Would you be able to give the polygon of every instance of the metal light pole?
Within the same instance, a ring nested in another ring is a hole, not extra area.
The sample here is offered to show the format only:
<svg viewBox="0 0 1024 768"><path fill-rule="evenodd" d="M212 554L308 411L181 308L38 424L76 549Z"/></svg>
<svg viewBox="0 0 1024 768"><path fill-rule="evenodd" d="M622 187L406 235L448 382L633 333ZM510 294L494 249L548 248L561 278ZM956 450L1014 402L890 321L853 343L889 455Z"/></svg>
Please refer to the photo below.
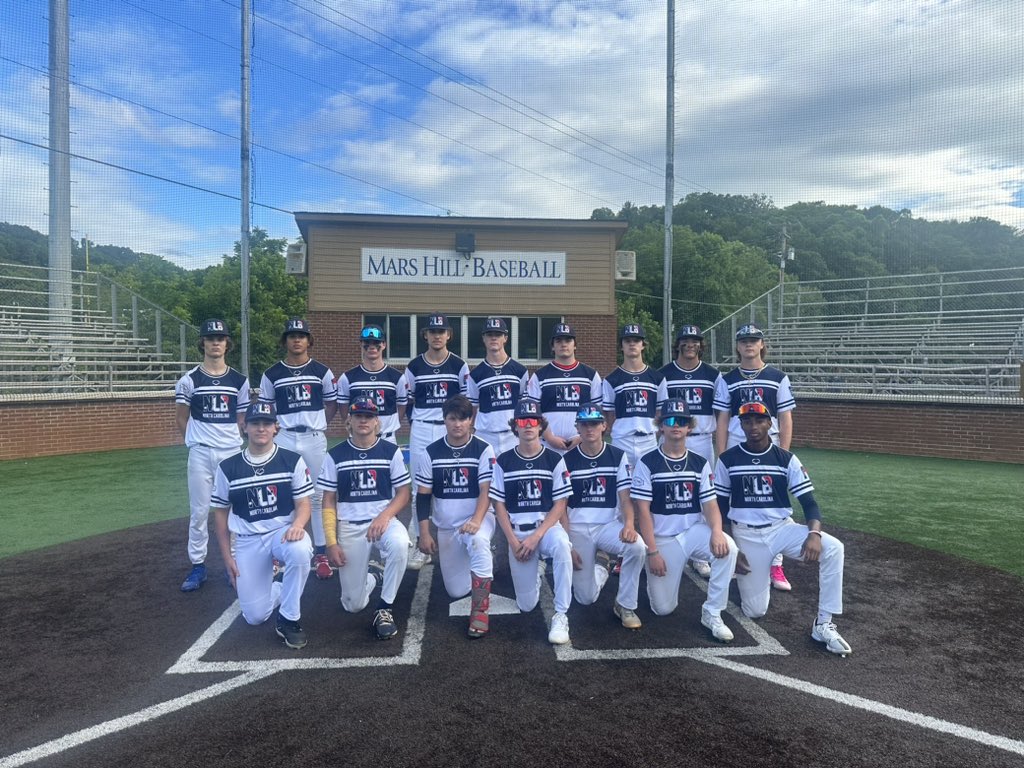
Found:
<svg viewBox="0 0 1024 768"><path fill-rule="evenodd" d="M67 324L71 322L71 292L70 169L69 108L69 13L68 0L49 0L49 161L48 294L49 316L52 321Z"/></svg>
<svg viewBox="0 0 1024 768"><path fill-rule="evenodd" d="M667 88L666 119L666 151L664 224L665 234L663 280L663 363L667 364L673 358L672 349L672 306L671 302L672 290L673 230L674 184L674 68L675 7L674 0L667 0L667 41L666 84Z"/></svg>
<svg viewBox="0 0 1024 768"><path fill-rule="evenodd" d="M251 35L250 26L251 0L241 0L241 24L242 40L241 63L241 140L240 144L241 192L240 276L241 363L241 371L248 378L250 374L250 343L249 338L250 290L250 130L251 106L250 102L251 88L250 79L251 69Z"/></svg>

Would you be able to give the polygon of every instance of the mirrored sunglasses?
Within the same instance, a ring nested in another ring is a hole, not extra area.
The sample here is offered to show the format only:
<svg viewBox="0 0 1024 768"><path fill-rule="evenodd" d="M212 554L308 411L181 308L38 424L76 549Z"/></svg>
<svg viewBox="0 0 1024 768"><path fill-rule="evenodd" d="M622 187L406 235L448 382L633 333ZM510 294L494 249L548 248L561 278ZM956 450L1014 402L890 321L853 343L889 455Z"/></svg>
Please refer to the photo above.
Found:
<svg viewBox="0 0 1024 768"><path fill-rule="evenodd" d="M519 427L539 427L540 423L540 420L536 418L520 418L515 420L516 425Z"/></svg>
<svg viewBox="0 0 1024 768"><path fill-rule="evenodd" d="M383 336L379 328L364 328L361 332L361 338L365 340L369 339L378 340L378 341L383 340Z"/></svg>
<svg viewBox="0 0 1024 768"><path fill-rule="evenodd" d="M662 420L662 425L670 427L678 427L687 426L689 422L689 418L680 416L670 416Z"/></svg>

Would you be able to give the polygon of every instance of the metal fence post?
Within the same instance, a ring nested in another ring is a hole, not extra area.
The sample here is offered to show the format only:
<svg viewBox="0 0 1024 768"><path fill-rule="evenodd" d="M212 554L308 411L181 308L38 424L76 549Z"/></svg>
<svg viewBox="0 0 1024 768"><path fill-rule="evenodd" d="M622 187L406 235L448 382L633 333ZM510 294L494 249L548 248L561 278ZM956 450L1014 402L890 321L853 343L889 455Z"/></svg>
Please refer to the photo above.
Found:
<svg viewBox="0 0 1024 768"><path fill-rule="evenodd" d="M112 324L116 326L118 323L118 306L117 285L111 280L111 318Z"/></svg>
<svg viewBox="0 0 1024 768"><path fill-rule="evenodd" d="M155 341L157 354L162 353L162 313L158 308L155 312L154 320L155 326Z"/></svg>
<svg viewBox="0 0 1024 768"><path fill-rule="evenodd" d="M183 324L179 324L180 340L180 359L183 363L188 360L186 353L186 326Z"/></svg>
<svg viewBox="0 0 1024 768"><path fill-rule="evenodd" d="M139 338L140 336L139 332L138 311L138 294L132 293L131 301L132 307L131 311L132 313L132 332L133 338Z"/></svg>

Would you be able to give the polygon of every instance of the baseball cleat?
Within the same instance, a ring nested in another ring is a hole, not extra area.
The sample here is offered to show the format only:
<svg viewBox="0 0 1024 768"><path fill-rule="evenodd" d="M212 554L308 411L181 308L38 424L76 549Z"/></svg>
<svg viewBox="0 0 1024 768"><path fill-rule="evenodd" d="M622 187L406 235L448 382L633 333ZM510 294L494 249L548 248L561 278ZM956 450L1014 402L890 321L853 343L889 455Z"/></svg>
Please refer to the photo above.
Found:
<svg viewBox="0 0 1024 768"><path fill-rule="evenodd" d="M696 573L701 577L705 579L709 579L711 575L711 564L707 560L695 559L691 561L691 566Z"/></svg>
<svg viewBox="0 0 1024 768"><path fill-rule="evenodd" d="M488 578L483 578L473 575L472 580L470 620L467 633L470 638L476 639L484 636L489 631L489 602L492 579Z"/></svg>
<svg viewBox="0 0 1024 768"><path fill-rule="evenodd" d="M298 621L287 620L279 615L276 624L276 634L283 639L286 646L293 649L302 649L307 643L307 638L305 633Z"/></svg>
<svg viewBox="0 0 1024 768"><path fill-rule="evenodd" d="M431 562L431 555L424 553L419 550L417 546L412 545L412 551L409 555L407 563L407 570L419 570L424 566Z"/></svg>
<svg viewBox="0 0 1024 768"><path fill-rule="evenodd" d="M814 623L812 627L811 636L813 640L820 642L825 643L826 649L830 652L844 657L852 652L852 648L839 633L836 626L832 621L821 623Z"/></svg>
<svg viewBox="0 0 1024 768"><path fill-rule="evenodd" d="M566 644L570 642L568 620L565 613L557 612L552 616L548 638L550 644L561 645Z"/></svg>
<svg viewBox="0 0 1024 768"><path fill-rule="evenodd" d="M204 564L195 564L181 585L181 592L190 592L199 590L207 579L207 570Z"/></svg>
<svg viewBox="0 0 1024 768"><path fill-rule="evenodd" d="M325 554L317 554L313 556L312 567L316 577L320 580L327 580L331 578L333 574L333 570L327 557Z"/></svg>
<svg viewBox="0 0 1024 768"><path fill-rule="evenodd" d="M634 610L625 607L621 605L616 601L613 607L613 612L616 617L619 618L623 627L632 630L639 630L642 626L642 622Z"/></svg>
<svg viewBox="0 0 1024 768"><path fill-rule="evenodd" d="M600 549L596 551L595 558L595 563L597 567L606 570L610 576L611 575L615 565L615 559L607 552Z"/></svg>
<svg viewBox="0 0 1024 768"><path fill-rule="evenodd" d="M702 608L701 619L701 624L711 631L712 636L717 640L724 642L731 642L734 638L734 634L723 621L720 615L715 615Z"/></svg>
<svg viewBox="0 0 1024 768"><path fill-rule="evenodd" d="M379 640L385 640L390 639L397 634L398 630L391 609L378 609L374 615L372 626Z"/></svg>
<svg viewBox="0 0 1024 768"><path fill-rule="evenodd" d="M777 590L786 592L791 591L792 586L788 580L781 565L775 565L770 567L770 578L772 587Z"/></svg>

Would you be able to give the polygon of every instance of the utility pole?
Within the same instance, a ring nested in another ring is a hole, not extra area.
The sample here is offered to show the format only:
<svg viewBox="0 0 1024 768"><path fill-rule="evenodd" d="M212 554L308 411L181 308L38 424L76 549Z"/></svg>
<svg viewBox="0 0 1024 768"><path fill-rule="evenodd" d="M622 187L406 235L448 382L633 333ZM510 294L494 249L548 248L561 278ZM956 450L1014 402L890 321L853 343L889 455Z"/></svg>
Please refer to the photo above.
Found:
<svg viewBox="0 0 1024 768"><path fill-rule="evenodd" d="M251 0L241 0L241 26L242 40L241 63L241 140L240 144L241 208L240 259L241 371L249 379L250 355L249 324L250 304L250 158L251 106L250 102L251 90L251 33L250 26Z"/></svg>
<svg viewBox="0 0 1024 768"><path fill-rule="evenodd" d="M49 316L52 321L69 324L71 320L71 290L70 163L69 114L69 15L68 0L49 0L49 161L48 294Z"/></svg>
<svg viewBox="0 0 1024 768"><path fill-rule="evenodd" d="M663 297L663 363L666 364L673 359L672 346L673 321L672 312L673 210L674 200L674 77L675 9L674 0L667 0L666 125L666 157L665 180L664 240Z"/></svg>

